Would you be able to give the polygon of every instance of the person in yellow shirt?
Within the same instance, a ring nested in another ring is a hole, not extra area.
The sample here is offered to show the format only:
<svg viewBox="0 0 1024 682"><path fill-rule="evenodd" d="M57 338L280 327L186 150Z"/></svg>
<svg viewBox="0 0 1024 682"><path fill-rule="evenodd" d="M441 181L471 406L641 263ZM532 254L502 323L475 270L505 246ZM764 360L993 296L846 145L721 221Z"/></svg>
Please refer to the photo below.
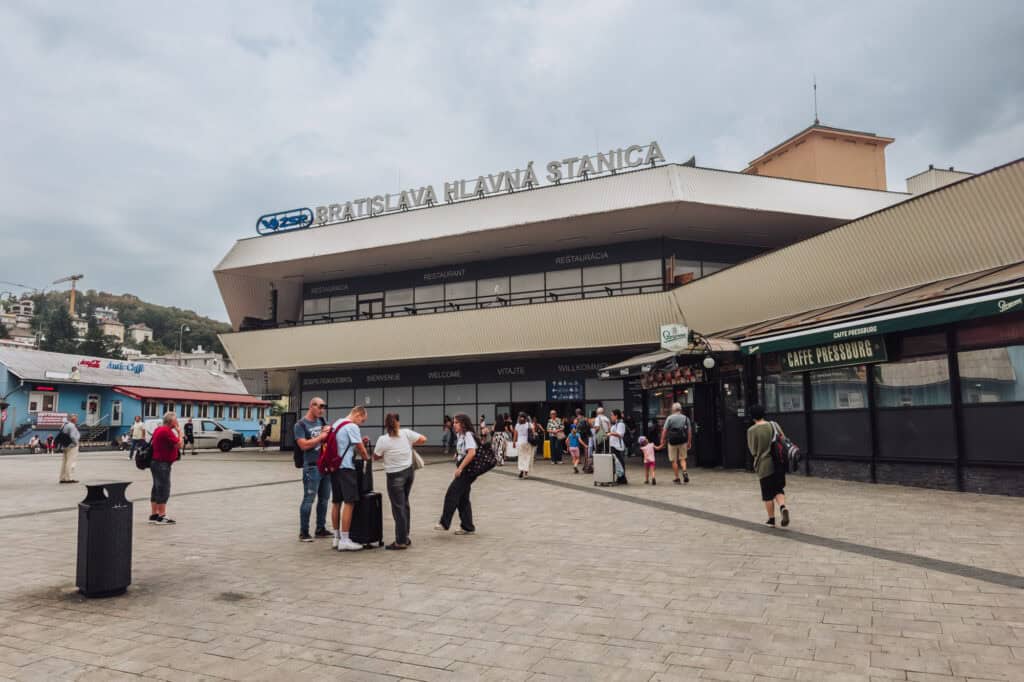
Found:
<svg viewBox="0 0 1024 682"><path fill-rule="evenodd" d="M131 442L131 446L129 452L129 460L133 459L136 453L140 451L145 447L146 441L146 437L145 426L141 416L137 415L131 427L129 435Z"/></svg>

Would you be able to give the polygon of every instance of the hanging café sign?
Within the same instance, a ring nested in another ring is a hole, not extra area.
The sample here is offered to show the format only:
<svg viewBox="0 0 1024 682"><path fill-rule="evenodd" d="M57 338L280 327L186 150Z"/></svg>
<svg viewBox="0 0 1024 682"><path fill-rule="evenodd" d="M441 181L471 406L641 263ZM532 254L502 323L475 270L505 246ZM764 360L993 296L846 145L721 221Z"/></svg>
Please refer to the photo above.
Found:
<svg viewBox="0 0 1024 682"><path fill-rule="evenodd" d="M522 169L507 170L492 174L480 175L475 179L461 179L445 182L440 195L433 184L404 190L394 194L375 195L316 207L315 211L308 208L299 208L262 215L257 220L257 233L263 235L375 217L391 213L432 207L439 204L439 195L446 204L482 198L498 194L532 189L541 185L532 160ZM586 180L594 176L612 174L664 162L665 158L657 142L653 141L645 145L633 145L587 156L576 156L548 162L544 168L544 178L548 184L560 184L565 181Z"/></svg>

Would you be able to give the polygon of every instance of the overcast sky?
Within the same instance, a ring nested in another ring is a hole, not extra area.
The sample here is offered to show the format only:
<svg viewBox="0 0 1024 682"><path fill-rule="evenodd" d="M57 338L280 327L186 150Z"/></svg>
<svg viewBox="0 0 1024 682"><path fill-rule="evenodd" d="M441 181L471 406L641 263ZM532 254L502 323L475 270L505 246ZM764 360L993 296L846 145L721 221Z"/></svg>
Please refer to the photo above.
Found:
<svg viewBox="0 0 1024 682"><path fill-rule="evenodd" d="M0 116L0 279L40 287L71 273L85 273L82 287L137 294L145 299L227 319L211 271L237 238L253 235L256 216L268 211L337 201L465 177L657 139L669 161L681 162L695 154L700 165L736 169L813 121L812 74L817 76L821 122L896 137L887 154L889 188L903 191L905 177L933 164L979 172L1024 155L1024 3L1011 0L980 2L615 2L301 2L7 2L0 3L0 76L5 96Z"/></svg>

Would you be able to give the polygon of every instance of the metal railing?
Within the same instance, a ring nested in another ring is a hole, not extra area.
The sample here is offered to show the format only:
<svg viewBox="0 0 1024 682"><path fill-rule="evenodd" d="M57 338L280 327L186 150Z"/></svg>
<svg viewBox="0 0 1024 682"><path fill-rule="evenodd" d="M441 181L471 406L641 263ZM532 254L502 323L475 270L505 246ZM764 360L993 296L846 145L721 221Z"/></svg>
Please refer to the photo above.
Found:
<svg viewBox="0 0 1024 682"><path fill-rule="evenodd" d="M616 296L655 293L665 291L666 285L655 277L613 283L532 290L499 294L488 294L419 303L384 305L384 298L360 302L356 304L379 303L381 308L378 312L353 310L324 313L307 316L297 321L286 320L275 326L281 327L378 319L481 309L486 309L574 300L586 300Z"/></svg>

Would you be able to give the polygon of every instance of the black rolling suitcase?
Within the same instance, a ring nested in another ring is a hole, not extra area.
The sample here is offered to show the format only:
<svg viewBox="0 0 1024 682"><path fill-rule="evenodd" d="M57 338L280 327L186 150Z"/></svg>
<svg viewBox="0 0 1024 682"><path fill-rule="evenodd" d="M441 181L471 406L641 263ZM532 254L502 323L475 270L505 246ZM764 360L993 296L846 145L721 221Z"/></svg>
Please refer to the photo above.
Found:
<svg viewBox="0 0 1024 682"><path fill-rule="evenodd" d="M372 545L383 546L383 518L382 495L378 492L373 491L372 466L372 459L364 462L356 462L363 466L359 476L360 498L355 506L349 535L352 541L368 547Z"/></svg>

